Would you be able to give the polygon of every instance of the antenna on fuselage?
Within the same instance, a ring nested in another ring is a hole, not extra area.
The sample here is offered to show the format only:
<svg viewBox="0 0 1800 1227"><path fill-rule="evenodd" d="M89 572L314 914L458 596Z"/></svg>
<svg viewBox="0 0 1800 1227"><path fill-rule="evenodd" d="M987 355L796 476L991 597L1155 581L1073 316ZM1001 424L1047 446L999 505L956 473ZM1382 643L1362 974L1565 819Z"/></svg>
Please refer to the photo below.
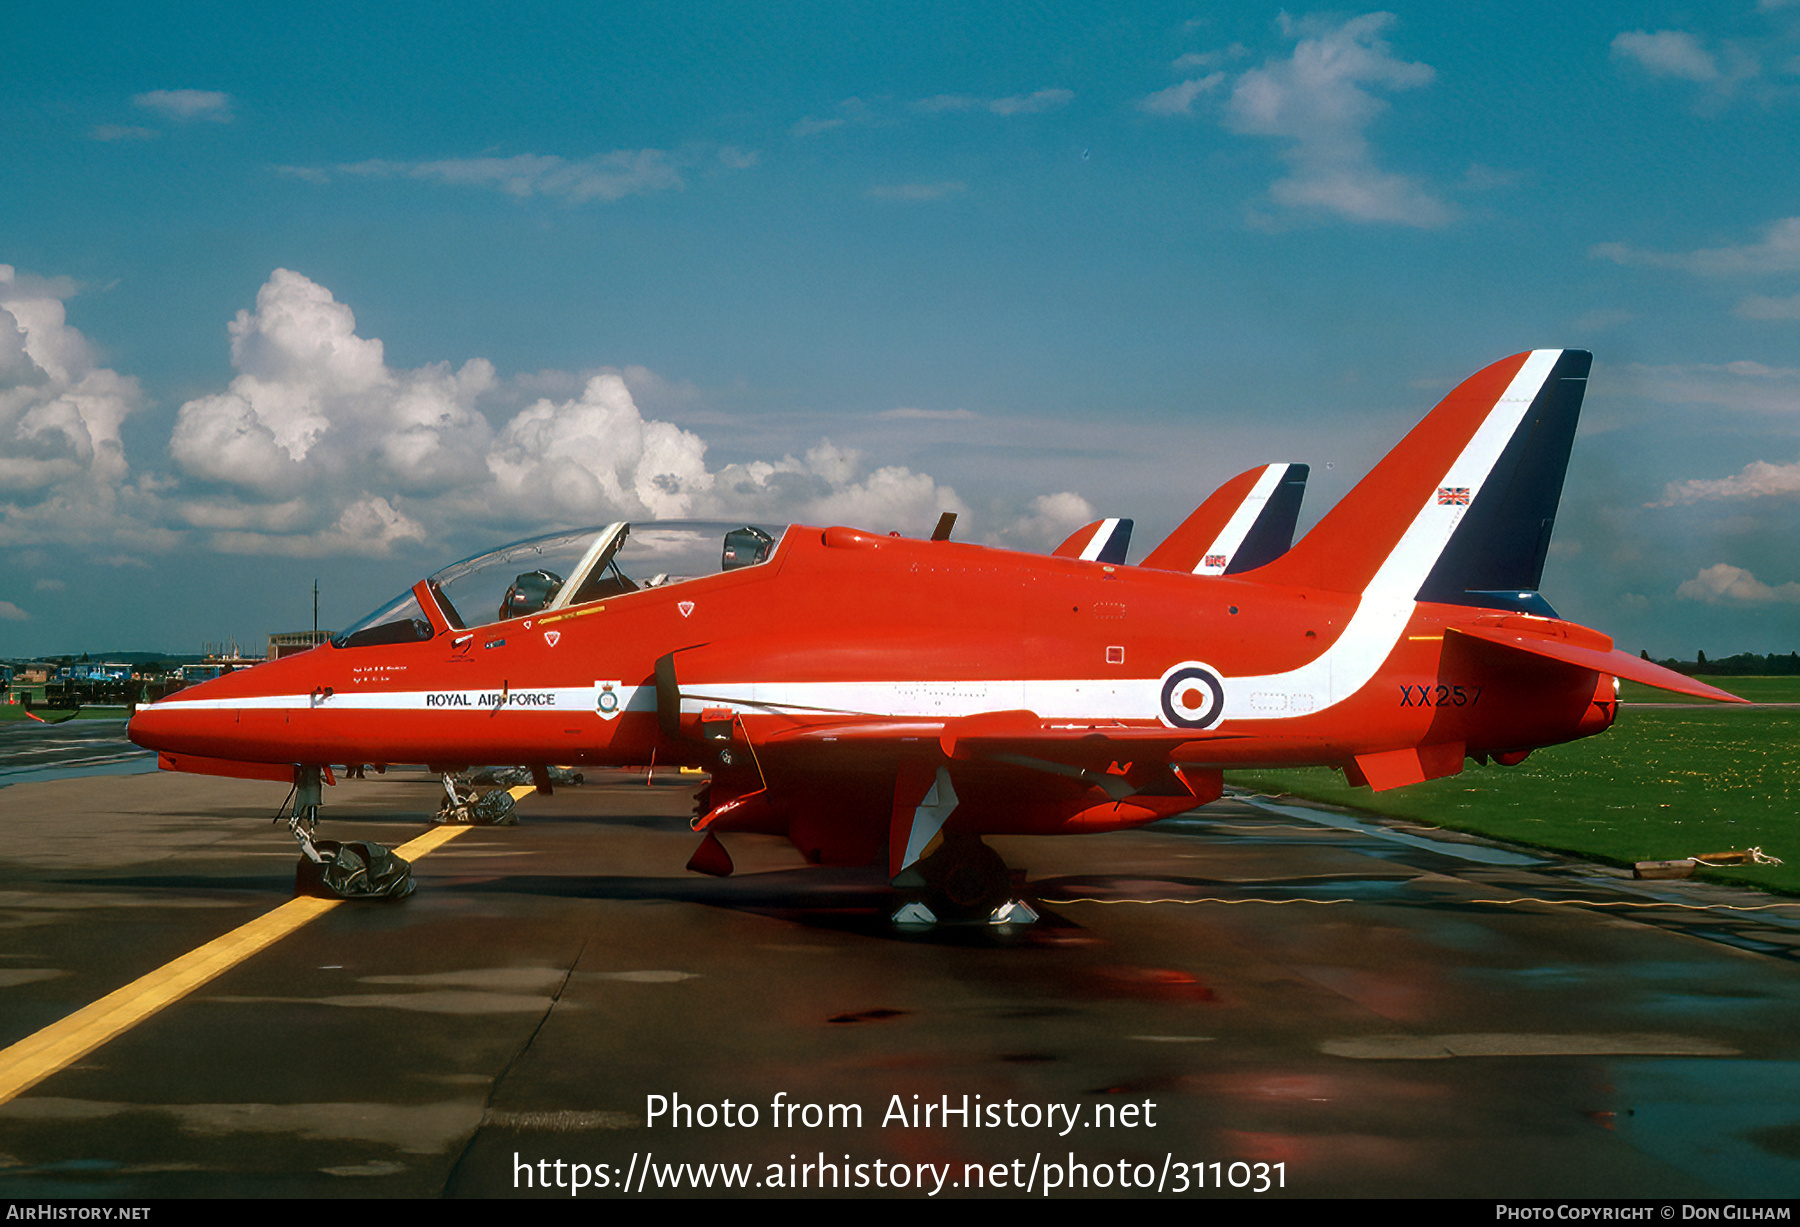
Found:
<svg viewBox="0 0 1800 1227"><path fill-rule="evenodd" d="M946 541L950 539L951 533L957 519L957 513L948 511L942 513L930 537L931 541Z"/></svg>

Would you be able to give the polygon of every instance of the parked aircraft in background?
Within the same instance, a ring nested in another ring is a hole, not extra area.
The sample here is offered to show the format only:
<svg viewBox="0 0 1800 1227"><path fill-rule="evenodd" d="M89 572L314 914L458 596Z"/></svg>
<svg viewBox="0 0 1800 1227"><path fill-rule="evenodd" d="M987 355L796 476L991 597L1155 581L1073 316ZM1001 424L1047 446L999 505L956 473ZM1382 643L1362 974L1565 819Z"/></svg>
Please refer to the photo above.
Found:
<svg viewBox="0 0 1800 1227"><path fill-rule="evenodd" d="M982 836L1110 831L1150 822L1218 799L1227 767L1327 764L1378 790L1457 773L1468 759L1515 764L1535 749L1604 731L1616 716L1616 677L1719 700L1734 696L1617 650L1605 634L1560 619L1538 589L1590 363L1586 352L1542 349L1501 360L1462 383L1291 549L1305 466L1267 465L1230 481L1138 566L1126 565L1117 521L1087 526L1048 558L950 541L946 526L926 542L841 527L619 523L540 537L464 561L428 577L323 647L194 687L137 712L130 735L172 769L297 781L296 815L312 816L325 763L422 762L446 769L477 763L686 765L709 771L692 826L704 839L690 867L730 873L721 834L781 833L815 863L864 865L883 857L894 880L976 913L1006 902L1009 876Z"/></svg>

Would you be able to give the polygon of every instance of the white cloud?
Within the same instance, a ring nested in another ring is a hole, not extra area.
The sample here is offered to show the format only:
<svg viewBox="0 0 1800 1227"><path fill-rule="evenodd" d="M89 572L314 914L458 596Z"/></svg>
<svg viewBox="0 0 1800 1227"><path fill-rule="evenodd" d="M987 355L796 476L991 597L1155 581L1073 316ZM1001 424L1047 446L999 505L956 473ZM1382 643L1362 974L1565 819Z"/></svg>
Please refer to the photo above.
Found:
<svg viewBox="0 0 1800 1227"><path fill-rule="evenodd" d="M495 428L481 406L511 400L520 388L562 384L541 374L505 385L484 359L401 371L387 366L380 340L357 336L352 310L302 274L279 269L230 327L235 377L227 390L183 404L169 448L187 483L160 505L167 518L205 534L217 551L302 556L385 555L404 543L430 541L469 527L498 536L558 523L602 522L618 518L738 517L858 523L919 531L942 510L965 510L954 491L904 467L869 468L859 453L823 442L802 456L708 468L705 440L673 423L643 416L625 376L651 390L662 384L651 373L606 371L586 378L575 395L540 396Z"/></svg>
<svg viewBox="0 0 1800 1227"><path fill-rule="evenodd" d="M1424 87L1436 78L1431 66L1396 59L1381 33L1396 20L1391 13L1370 13L1338 24L1282 17L1283 33L1298 40L1291 58L1270 61L1237 77L1229 102L1227 125L1240 134L1282 139L1291 174L1270 185L1274 202L1294 210L1329 213L1351 221L1437 227L1450 223L1455 211L1410 177L1378 168L1364 131L1390 105L1370 91L1376 88L1396 91Z"/></svg>
<svg viewBox="0 0 1800 1227"><path fill-rule="evenodd" d="M219 532L212 536L213 548L223 553L314 557L342 557L347 556L386 557L400 541L425 541L427 534L420 524L393 508L384 498L367 495L345 507L333 526L326 531L310 534L280 535L234 531Z"/></svg>
<svg viewBox="0 0 1800 1227"><path fill-rule="evenodd" d="M1069 536L1074 530L1099 518L1097 511L1087 499L1073 492L1062 492L1039 496L1032 500L1027 514L1018 518L1001 530L1000 536L1005 543L1016 548L1038 551L1051 549Z"/></svg>
<svg viewBox="0 0 1800 1227"><path fill-rule="evenodd" d="M214 122L229 122L233 119L231 95L222 92L187 89L159 90L133 95L132 103L141 108L154 111L168 118L181 121L202 120Z"/></svg>
<svg viewBox="0 0 1800 1227"><path fill-rule="evenodd" d="M706 504L710 514L733 514L768 520L795 519L809 523L857 525L879 531L929 528L944 510L967 516L969 510L953 490L902 466L888 466L869 471L863 453L823 440L798 459L790 455L774 462L762 461L729 465L719 471Z"/></svg>
<svg viewBox="0 0 1800 1227"><path fill-rule="evenodd" d="M970 515L954 489L905 465L872 463L861 451L822 441L798 454L709 466L705 438L673 422L644 414L632 388L681 412L693 412L698 391L641 369L535 373L502 380L484 358L405 369L389 366L381 340L358 335L352 309L302 273L277 269L228 327L233 380L180 406L170 437L168 473L132 474L119 441L119 421L141 402L134 382L95 364L86 340L63 320L61 297L75 292L71 282L22 276L0 265L0 547L98 546L112 565L147 565L144 556L176 547L279 557L385 557L403 548L527 536L552 525L659 517L740 518L764 522L847 523L882 531L925 532L945 510ZM1068 493L1037 500L1022 511L996 505L978 525L964 518L962 536L1032 547L1052 544L1092 508ZM963 422L977 417L968 411L900 409L890 416Z"/></svg>
<svg viewBox="0 0 1800 1227"><path fill-rule="evenodd" d="M575 521L603 519L613 510L669 518L694 514L698 498L712 486L713 478L704 465L705 442L669 423L643 420L622 377L611 373L590 379L578 400L557 404L545 398L520 413L500 432L487 464L500 496L523 515L535 507L550 518Z"/></svg>
<svg viewBox="0 0 1800 1227"><path fill-rule="evenodd" d="M85 540L103 534L129 475L120 436L121 421L143 403L136 381L97 365L85 337L67 324L63 302L76 288L66 278L46 279L20 275L9 265L0 265L0 543L15 544L53 540Z"/></svg>
<svg viewBox="0 0 1800 1227"><path fill-rule="evenodd" d="M1698 82L1711 82L1719 79L1721 75L1716 59L1702 47L1695 36L1684 31L1664 30L1653 33L1637 30L1619 34L1612 42L1611 49L1616 57L1635 61L1652 75L1673 77Z"/></svg>
<svg viewBox="0 0 1800 1227"><path fill-rule="evenodd" d="M824 132L850 126L863 126L877 121L871 109L861 98L853 96L843 100L838 104L836 115L823 118L805 117L795 123L789 130L792 137L802 139Z"/></svg>
<svg viewBox="0 0 1800 1227"><path fill-rule="evenodd" d="M0 620L23 621L30 619L30 614L10 601L0 600Z"/></svg>
<svg viewBox="0 0 1800 1227"><path fill-rule="evenodd" d="M1602 243L1589 250L1591 257L1610 260L1622 265L1673 268L1704 276L1722 276L1800 271L1800 217L1790 217L1773 222L1765 228L1763 241L1759 243L1697 250L1689 253L1669 253L1646 251L1620 243Z"/></svg>
<svg viewBox="0 0 1800 1227"><path fill-rule="evenodd" d="M1698 479L1668 484L1661 501L1649 505L1653 507L1669 507L1707 501L1730 500L1770 497L1800 497L1800 462L1778 465L1756 460L1736 474L1722 479Z"/></svg>
<svg viewBox="0 0 1800 1227"><path fill-rule="evenodd" d="M793 124L790 129L790 135L796 138L804 138L845 126L849 121L842 117L831 117L823 119L804 117Z"/></svg>
<svg viewBox="0 0 1800 1227"><path fill-rule="evenodd" d="M178 511L185 523L229 533L245 529L323 532L320 542L360 531L375 553L421 534L414 521L382 520L389 497L438 498L484 479L492 431L474 401L496 383L492 365L479 358L452 372L446 363L400 372L386 366L382 342L357 336L352 310L302 274L278 269L259 292L255 311L240 311L230 326L232 362L238 372L227 391L194 399L181 406L169 449L181 472L201 483ZM218 547L240 552L263 539L219 536ZM277 504L282 512L277 522L268 519ZM343 518L359 505L366 513Z"/></svg>
<svg viewBox="0 0 1800 1227"><path fill-rule="evenodd" d="M996 98L987 98L971 95L946 94L918 100L914 105L919 110L930 113L982 110L1000 116L1041 113L1067 105L1075 96L1072 90L1060 88L1038 90L1032 93Z"/></svg>
<svg viewBox="0 0 1800 1227"><path fill-rule="evenodd" d="M377 159L335 167L336 173L371 178L408 178L454 185L496 189L514 197L544 196L580 203L596 200L615 201L630 196L684 188L676 156L662 149L618 150L573 161L554 155L521 154L508 157L485 157L406 162ZM741 169L755 163L733 150L731 157L720 156L721 163ZM308 168L286 168L284 173L317 181L322 172Z"/></svg>
<svg viewBox="0 0 1800 1227"><path fill-rule="evenodd" d="M1195 101L1203 94L1211 91L1224 82L1226 78L1224 72L1214 72L1203 77L1193 78L1149 95L1139 101L1139 108L1151 114L1170 115L1191 113Z"/></svg>
<svg viewBox="0 0 1800 1227"><path fill-rule="evenodd" d="M1749 571L1729 564L1721 563L1701 570L1694 578L1682 583L1677 590L1677 596L1716 605L1756 605L1776 603L1800 603L1800 582L1787 582L1775 588L1760 581Z"/></svg>
<svg viewBox="0 0 1800 1227"><path fill-rule="evenodd" d="M1672 79L1694 83L1703 87L1701 110L1715 114L1731 99L1741 84L1760 75L1762 67L1755 54L1742 43L1724 42L1717 53L1707 49L1698 36L1682 30L1633 31L1618 34L1610 45L1614 58L1631 61L1652 77Z"/></svg>
<svg viewBox="0 0 1800 1227"><path fill-rule="evenodd" d="M1791 414L1800 409L1800 368L1773 367L1749 360L1722 364L1652 365L1628 364L1615 370L1629 392L1663 403L1683 405L1711 405L1739 412Z"/></svg>
<svg viewBox="0 0 1800 1227"><path fill-rule="evenodd" d="M1069 103L1074 97L1073 91L1062 88L1041 89L1029 94L993 99L986 104L986 109L995 115L1006 116L1018 114L1035 114L1059 108Z"/></svg>

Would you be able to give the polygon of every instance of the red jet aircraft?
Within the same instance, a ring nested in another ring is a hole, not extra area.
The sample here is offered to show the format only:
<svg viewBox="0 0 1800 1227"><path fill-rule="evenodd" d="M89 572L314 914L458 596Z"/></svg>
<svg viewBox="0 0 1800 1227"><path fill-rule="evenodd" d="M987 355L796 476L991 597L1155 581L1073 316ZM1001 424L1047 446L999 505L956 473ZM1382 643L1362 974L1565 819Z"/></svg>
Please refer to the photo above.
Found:
<svg viewBox="0 0 1800 1227"><path fill-rule="evenodd" d="M548 764L689 765L709 771L692 826L706 837L689 867L730 873L720 833L780 833L817 864L864 865L885 853L892 878L976 915L1005 902L1010 878L982 835L1105 832L1152 822L1218 799L1226 767L1327 764L1378 790L1457 773L1467 759L1515 764L1532 750L1604 731L1615 718L1617 677L1718 700L1735 697L1615 649L1605 634L1560 619L1537 591L1591 359L1584 351L1538 350L1501 360L1462 383L1295 546L1289 547L1305 468L1270 465L1235 478L1139 566L1125 565L1116 521L1092 525L1049 556L836 528L620 523L525 541L446 568L317 649L210 681L138 711L129 734L170 769L296 782L295 820L311 823L328 763L531 764L541 782Z"/></svg>

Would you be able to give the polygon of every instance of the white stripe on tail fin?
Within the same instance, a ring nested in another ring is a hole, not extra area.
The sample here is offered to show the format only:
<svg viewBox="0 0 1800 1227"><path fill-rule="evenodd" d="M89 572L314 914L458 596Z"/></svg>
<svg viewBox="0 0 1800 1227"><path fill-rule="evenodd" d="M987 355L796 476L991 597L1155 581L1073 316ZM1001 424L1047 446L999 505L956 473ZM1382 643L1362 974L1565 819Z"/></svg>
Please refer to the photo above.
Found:
<svg viewBox="0 0 1800 1227"><path fill-rule="evenodd" d="M1053 556L1079 558L1086 561L1096 561L1118 565L1125 562L1134 522L1130 519L1110 518L1084 525L1052 551Z"/></svg>
<svg viewBox="0 0 1800 1227"><path fill-rule="evenodd" d="M1248 470L1225 483L1207 499L1141 563L1143 567L1208 575L1233 574L1265 565L1292 546L1294 530L1309 470L1308 465L1275 463Z"/></svg>

